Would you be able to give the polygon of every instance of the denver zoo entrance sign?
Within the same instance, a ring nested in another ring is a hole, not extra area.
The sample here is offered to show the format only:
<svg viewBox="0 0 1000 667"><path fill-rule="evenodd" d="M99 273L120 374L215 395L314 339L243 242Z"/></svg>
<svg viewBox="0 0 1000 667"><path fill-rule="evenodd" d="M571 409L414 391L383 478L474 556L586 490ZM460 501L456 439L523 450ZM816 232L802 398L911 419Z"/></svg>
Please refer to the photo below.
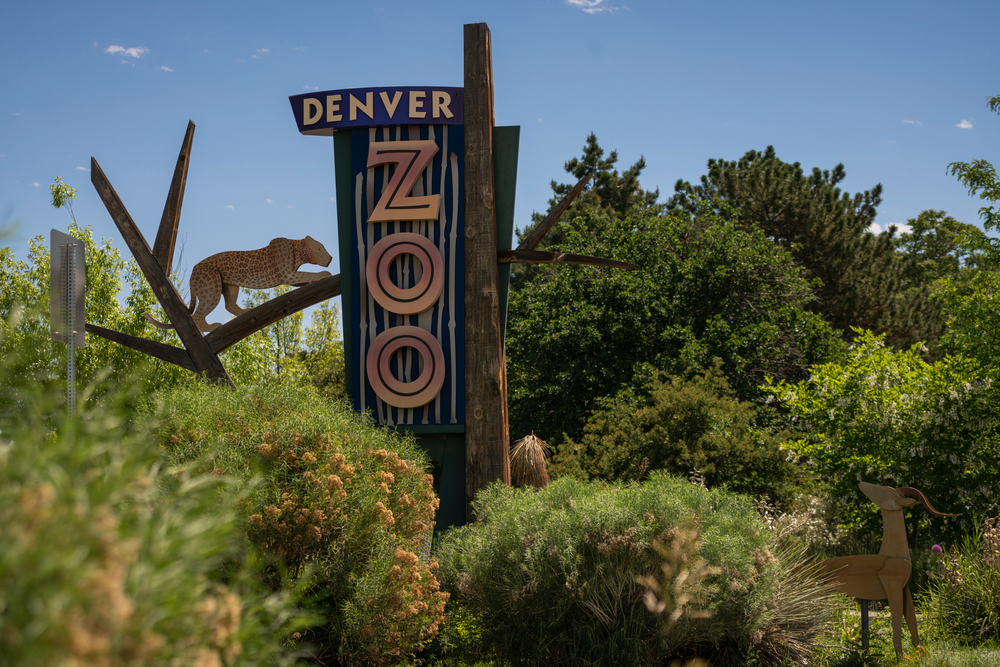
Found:
<svg viewBox="0 0 1000 667"><path fill-rule="evenodd" d="M290 96L290 104L299 131L304 135L333 136L347 390L355 410L369 412L378 423L413 433L434 462L439 498L438 528L464 522L473 493L495 479L509 480L506 390L502 343L510 263L499 264L497 252L511 251L519 127L493 127L491 73L489 69L489 33L484 23L465 27L466 87L412 86L341 89Z"/></svg>
<svg viewBox="0 0 1000 667"><path fill-rule="evenodd" d="M509 443L504 337L511 262L586 264L618 268L637 268L629 264L600 258L533 250L591 178L587 174L513 250L512 240L519 127L494 127L490 34L484 23L464 26L464 86L375 87L334 90L290 96L290 104L300 133L333 137L347 385L355 409L371 413L378 423L413 433L437 466L435 480L441 500L438 528L465 522L470 515L469 504L476 492L497 479L510 484Z"/></svg>

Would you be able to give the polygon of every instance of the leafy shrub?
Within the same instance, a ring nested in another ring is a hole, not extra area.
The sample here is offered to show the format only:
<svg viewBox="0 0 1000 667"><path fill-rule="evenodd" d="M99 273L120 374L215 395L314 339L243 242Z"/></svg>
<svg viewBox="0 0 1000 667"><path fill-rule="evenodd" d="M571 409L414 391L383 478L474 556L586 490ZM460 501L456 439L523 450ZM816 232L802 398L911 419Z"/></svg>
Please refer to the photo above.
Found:
<svg viewBox="0 0 1000 667"><path fill-rule="evenodd" d="M327 624L312 629L309 638L319 644L321 657L339 656L351 664L395 664L434 636L442 620L446 594L438 592L434 560L422 560L416 555L426 551L437 503L425 456L413 441L376 428L345 405L334 405L322 399L314 388L288 383L276 383L235 390L209 386L180 387L160 396L155 407L157 438L174 462L195 461L208 457L206 467L217 475L231 477L248 490L240 521L250 542L278 558L287 576L296 581L312 568L316 578L311 594L327 617ZM263 478L258 485L249 484L258 474Z"/></svg>
<svg viewBox="0 0 1000 667"><path fill-rule="evenodd" d="M20 374L8 375L8 368L32 363L23 349L0 360L0 384L7 388L6 398L21 404L16 420L0 419L0 665L203 665L208 666L261 665L289 662L293 656L283 643L299 626L300 616L287 592L271 593L249 578L253 560L239 550L234 497L226 480L163 468L151 443L128 434L121 403L127 396L108 394L118 404L112 409L85 409L72 420L54 418L67 410L61 394L20 382Z"/></svg>
<svg viewBox="0 0 1000 667"><path fill-rule="evenodd" d="M711 367L715 358L721 359L724 372L741 401L763 397L758 387L767 375L794 381L804 378L809 364L828 359L839 347L837 332L807 309L814 300L813 289L789 254L760 231L734 223L735 212L719 204L718 214L707 204L693 218L679 211L662 217L651 209L635 209L623 218L591 210L559 226L566 233L560 245L549 249L608 258L637 264L635 271L576 265L538 271L535 278L511 292L507 336L511 432L519 437L531 432L553 444L565 433L578 442L588 415L600 407L597 400L625 389L638 390L647 376L646 367L678 375Z"/></svg>
<svg viewBox="0 0 1000 667"><path fill-rule="evenodd" d="M929 605L936 623L952 637L978 645L1000 643L1000 550L1000 518L986 520L982 529L964 537L959 547L947 552L937 545L931 550L938 555L930 571L931 585Z"/></svg>
<svg viewBox="0 0 1000 667"><path fill-rule="evenodd" d="M560 446L552 467L553 474L575 474L584 478L625 481L639 479L646 468L684 475L697 471L711 488L725 483L730 490L760 496L765 495L781 505L789 505L798 493L805 476L793 460L793 452L782 447L782 440L755 427L756 409L750 404L736 399L726 379L717 366L688 378L661 375L651 378L644 388L646 394L642 399L626 395L604 400L588 420L581 443L566 443Z"/></svg>
<svg viewBox="0 0 1000 667"><path fill-rule="evenodd" d="M492 654L517 664L649 665L665 657L699 656L724 662L749 655L764 662L776 661L786 630L780 613L782 569L772 552L774 543L749 499L722 490L708 490L658 471L647 482L626 486L561 478L542 490L513 489L497 484L480 493L474 503L478 522L449 531L436 547L444 588L479 621L480 642ZM644 588L635 579L661 571L661 559L650 546L655 539L669 545L688 526L696 527L701 537L695 557L722 571L705 579L704 607L712 617L699 619L683 616L658 634L658 618L643 605Z"/></svg>
<svg viewBox="0 0 1000 667"><path fill-rule="evenodd" d="M936 506L946 511L961 504L996 511L995 476L1000 463L1000 452L993 432L995 419L986 400L991 380L978 372L974 361L953 356L932 364L923 361L918 346L906 351L895 351L885 346L883 338L861 329L844 362L813 366L810 379L796 384L770 383L774 396L788 406L797 424L809 432L806 439L788 444L810 458L830 484L830 494L845 503L840 513L844 525L859 533L880 534L882 521L877 508L857 489L858 481L894 486L912 486L924 491ZM936 534L952 538L973 527L967 516L936 523ZM929 515L921 512L908 517L912 545L918 542L913 536L927 531Z"/></svg>

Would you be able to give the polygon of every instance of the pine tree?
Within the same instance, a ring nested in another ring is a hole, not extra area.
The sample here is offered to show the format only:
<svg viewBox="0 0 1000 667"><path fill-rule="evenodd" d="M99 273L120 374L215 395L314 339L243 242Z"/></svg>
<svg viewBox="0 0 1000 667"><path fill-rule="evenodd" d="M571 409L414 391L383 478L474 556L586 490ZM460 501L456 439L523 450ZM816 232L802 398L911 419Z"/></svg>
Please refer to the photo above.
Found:
<svg viewBox="0 0 1000 667"><path fill-rule="evenodd" d="M894 228L876 235L869 232L881 200L882 188L880 184L853 196L837 187L847 175L842 163L830 170L813 169L807 176L799 163L789 164L777 158L772 145L763 152L750 151L737 161L708 160L708 171L697 186L681 179L675 184L675 193L666 204L667 210L694 210L698 203L717 197L737 210L742 224L759 228L776 243L788 249L814 282L818 300L811 306L848 338L853 337L852 326L887 334L887 342L905 346L934 333L921 326L933 309L925 293L905 291L904 264L896 251Z"/></svg>

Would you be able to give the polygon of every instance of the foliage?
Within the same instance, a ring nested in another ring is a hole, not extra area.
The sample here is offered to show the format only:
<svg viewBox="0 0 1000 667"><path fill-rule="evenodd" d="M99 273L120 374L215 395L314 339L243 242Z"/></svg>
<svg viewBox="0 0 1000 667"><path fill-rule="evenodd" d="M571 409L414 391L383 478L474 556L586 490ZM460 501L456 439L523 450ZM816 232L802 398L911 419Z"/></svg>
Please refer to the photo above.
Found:
<svg viewBox="0 0 1000 667"><path fill-rule="evenodd" d="M909 288L925 287L942 278L961 278L981 268L985 261L981 251L984 235L976 226L960 222L942 211L934 210L925 210L916 217L906 220L909 231L896 238L896 247L904 256L904 281Z"/></svg>
<svg viewBox="0 0 1000 667"><path fill-rule="evenodd" d="M278 558L287 578L298 581L312 569L316 579L310 595L328 617L325 625L313 628L308 636L319 645L321 660L337 655L348 664L397 664L435 635L443 616L445 594L438 592L434 561L417 557L426 550L437 504L425 456L411 438L401 438L386 430L376 428L344 404L329 404L312 388L285 380L238 389L210 386L179 387L159 394L149 409L155 416L155 436L173 462L204 461L207 469L247 489L247 503L241 507L241 524L250 542ZM271 585L281 583L276 572Z"/></svg>
<svg viewBox="0 0 1000 667"><path fill-rule="evenodd" d="M814 366L809 379L795 384L771 380L767 385L790 410L792 418L809 431L809 437L791 445L812 460L830 483L830 494L842 502L843 525L862 532L877 532L882 522L877 509L856 487L860 481L891 486L912 486L921 489L939 509L974 507L981 511L995 511L997 499L994 489L995 472L1000 464L1000 448L993 434L994 420L986 400L991 382L970 359L952 356L931 364L925 362L916 346L907 351L893 351L885 346L883 337L861 330L845 361ZM971 527L968 516L934 524L934 535L946 536ZM927 513L912 512L907 520L911 546L916 544L915 535L929 528Z"/></svg>
<svg viewBox="0 0 1000 667"><path fill-rule="evenodd" d="M762 230L768 237L791 252L796 262L804 267L807 279L819 279L817 299L809 306L850 339L852 326L887 333L893 346L928 339L923 327L929 307L926 293L905 293L902 284L902 266L895 251L892 231L875 235L868 232L881 201L881 184L853 196L838 187L847 175L842 163L830 170L813 169L807 176L798 162L790 164L778 159L774 148L769 145L764 152L750 151L737 161L709 159L707 172L696 186L680 179L675 185L675 194L667 203L667 209L695 214L700 204L717 198L736 210L741 224Z"/></svg>
<svg viewBox="0 0 1000 667"><path fill-rule="evenodd" d="M951 637L978 645L1000 645L1000 563L1000 517L984 521L983 527L963 536L959 546L950 550L934 549L938 553L931 571L931 592L928 603L934 621Z"/></svg>
<svg viewBox="0 0 1000 667"><path fill-rule="evenodd" d="M968 189L970 196L979 194L980 198L988 202L995 202L1000 200L1000 182L997 178L995 167L989 162L978 158L970 163L956 162L949 164L949 170L951 174L957 176L959 180ZM1000 229L1000 212L992 206L982 206L979 211L984 227L987 231L996 229ZM1000 114L1000 94L989 99L988 103L992 111ZM990 240L994 252L998 251L995 240Z"/></svg>
<svg viewBox="0 0 1000 667"><path fill-rule="evenodd" d="M74 223L76 223L75 215L72 208L72 200L77 199L77 190L66 183L63 182L61 177L57 176L52 184L50 184L50 191L52 199L52 206L58 209L66 207Z"/></svg>
<svg viewBox="0 0 1000 667"><path fill-rule="evenodd" d="M578 441L588 414L601 406L598 399L626 390L639 393L644 382L655 371L682 374L710 367L717 357L738 398L745 401L761 396L758 387L766 374L794 381L805 377L807 365L828 358L838 348L837 335L817 316L804 310L813 293L788 254L769 241L759 230L746 230L706 209L693 222L685 216L660 216L638 209L622 220L601 212L585 213L568 225L563 251L596 255L638 264L637 271L565 265L511 293L507 339L511 433L516 437L533 431L552 445L562 433ZM604 231L596 239L585 232L595 223Z"/></svg>
<svg viewBox="0 0 1000 667"><path fill-rule="evenodd" d="M474 503L477 523L450 530L436 547L444 586L461 606L478 619L481 642L495 657L517 664L649 665L662 658L698 655L724 664L748 655L768 665L774 657L760 650L768 632L776 639L765 646L780 646L782 629L778 621L780 568L772 554L773 538L762 526L750 500L724 491L710 491L663 473L653 473L646 483L624 486L562 478L539 490L514 489L497 484L480 493ZM705 579L704 609L712 614L710 618L679 617L659 635L657 618L643 604L644 589L634 578L658 572L661 560L650 547L655 538L668 543L682 530L694 525L702 537L690 559L700 558L723 572Z"/></svg>
<svg viewBox="0 0 1000 667"><path fill-rule="evenodd" d="M41 351L30 347L6 348L0 363L0 384L16 395L21 409L13 417L0 416L0 665L261 665L291 662L289 637L303 622L288 592L267 592L249 577L255 557L239 549L233 488L226 480L163 467L148 440L134 436L125 420L129 394L109 393L104 408L85 408L72 419L52 419L67 408L60 392L41 387L8 369L34 365L20 357L38 356Z"/></svg>
<svg viewBox="0 0 1000 667"><path fill-rule="evenodd" d="M0 283L5 286L0 292L0 326L5 327L5 337L0 343L0 352L25 347L37 349L43 353L24 360L18 372L41 382L52 382L66 371L66 346L51 341L49 333L49 250L41 235L30 240L28 261L18 261L9 247L0 248ZM67 230L70 235L82 240L85 248L86 276L85 308L86 322L123 333L177 346L182 346L174 331L155 328L143 316L143 312L151 312L161 319L165 317L141 271L132 259L125 261L107 238L97 245L89 227L79 227L72 222ZM188 371L95 335L87 335L86 347L77 349L77 378L82 385L95 382L103 377L122 378L131 376L141 368L141 390L147 392L177 383L189 375ZM235 382L248 382L263 376L267 370L261 359L267 348L267 340L260 334L255 334L222 353L223 362ZM20 311L16 326L10 326L11 316ZM124 302L120 301L123 288L127 291Z"/></svg>
<svg viewBox="0 0 1000 667"><path fill-rule="evenodd" d="M346 397L346 375L343 343L340 336L339 307L331 301L324 301L312 314L311 323L304 330L304 349L298 350L297 357L304 370L305 374L322 395L329 399L337 399Z"/></svg>
<svg viewBox="0 0 1000 667"><path fill-rule="evenodd" d="M554 180L549 183L554 195L549 202L550 209L557 205L585 175L592 174L592 178L583 191L563 214L562 219L571 220L586 210L598 210L619 217L625 217L633 207L648 208L658 212L656 202L660 192L644 190L639 183L639 176L646 166L643 156L620 175L615 166L618 161L618 151L612 151L604 158L604 150L599 146L595 133L590 133L587 138L581 157L568 160L564 165L564 170L576 180L572 183L560 184ZM538 249L559 245L565 241L564 227L555 226L538 245ZM518 237L523 240L548 213L532 214L532 224L523 231L518 230Z"/></svg>
<svg viewBox="0 0 1000 667"><path fill-rule="evenodd" d="M588 419L581 442L562 445L554 462L553 473L564 473L579 469L585 478L624 481L639 479L645 470L666 470L683 476L696 471L710 488L725 484L731 491L767 497L787 507L800 492L805 477L792 458L793 452L782 447L782 440L756 427L757 410L750 403L738 401L717 367L711 367L703 373L687 378L672 376L653 377L644 387L646 394L643 398L624 396L600 400L601 406Z"/></svg>

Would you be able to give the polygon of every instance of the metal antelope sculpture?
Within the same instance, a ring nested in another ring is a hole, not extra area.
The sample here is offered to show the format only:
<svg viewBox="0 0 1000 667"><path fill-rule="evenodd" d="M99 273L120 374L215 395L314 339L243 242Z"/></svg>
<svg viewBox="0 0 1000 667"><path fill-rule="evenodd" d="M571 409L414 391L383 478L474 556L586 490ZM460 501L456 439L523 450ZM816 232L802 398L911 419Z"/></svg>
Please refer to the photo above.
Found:
<svg viewBox="0 0 1000 667"><path fill-rule="evenodd" d="M864 600L876 600L887 599L891 613L894 646L897 654L902 654L901 631L902 619L905 615L913 646L920 646L916 618L912 597L908 585L912 568L902 509L922 503L932 515L942 517L960 516L936 511L922 492L912 487L893 488L862 482L859 486L860 490L881 509L884 529L882 544L878 555L865 555L830 558L820 563L820 570L829 576L837 591ZM902 494L912 495L917 498L904 498Z"/></svg>

